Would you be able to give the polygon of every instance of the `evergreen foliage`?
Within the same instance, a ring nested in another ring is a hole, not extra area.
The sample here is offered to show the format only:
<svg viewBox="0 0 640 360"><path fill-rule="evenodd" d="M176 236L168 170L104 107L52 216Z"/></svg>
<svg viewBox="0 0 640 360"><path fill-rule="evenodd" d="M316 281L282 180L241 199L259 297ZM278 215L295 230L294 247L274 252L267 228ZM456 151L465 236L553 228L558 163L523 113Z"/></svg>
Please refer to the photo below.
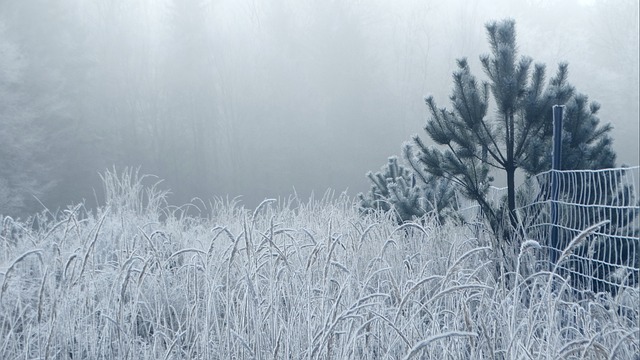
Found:
<svg viewBox="0 0 640 360"><path fill-rule="evenodd" d="M550 167L549 154L552 137L552 105L566 103L565 140L563 152L564 162L574 168L600 168L613 166L616 156L611 147L610 125L601 126L596 115L600 105L587 102L587 97L578 93L568 82L568 64L560 63L554 76L547 81L546 65L533 63L531 58L518 55L514 20L487 23L486 27L491 53L479 57L488 81L480 81L472 73L468 62L465 58L457 60L458 70L453 73L453 89L450 97L452 109L439 108L432 97L427 97L426 102L431 116L425 128L431 139L441 147L427 146L417 135L413 139L414 156L421 165L419 171L448 179L458 185L467 197L479 203L494 233L503 239L500 246L515 246L511 229L517 228L519 221L516 212L516 170L521 169L528 177ZM507 186L506 204L493 204L487 197L487 192L494 179L490 173L505 174Z"/></svg>
<svg viewBox="0 0 640 360"><path fill-rule="evenodd" d="M427 146L416 134L412 145L417 174L423 173L446 179L457 185L465 196L478 203L494 234L494 247L505 261L518 247L516 229L523 231L522 220L518 218L515 179L518 168L528 177L550 169L551 163L549 158L553 134L552 105L559 104L566 106L563 124L562 162L564 170L615 168L616 155L612 148L611 124L601 124L597 115L600 105L589 101L587 96L578 92L568 82L568 64L560 63L555 75L546 82L546 67L542 64L533 65L530 58L518 55L514 20L487 23L486 27L491 53L479 58L488 81L480 81L472 73L468 62L465 58L457 60L458 70L453 73L453 89L450 97L451 109L439 108L432 97L427 97L426 101L430 114L425 130L437 146ZM605 281L611 277L614 266L609 265L602 267L603 263L637 267L637 242L622 240L614 243L605 239L590 263L579 261L572 268L582 275L586 267L593 268L586 273L591 274L589 287L595 291L612 290ZM608 204L615 205L634 197L614 192L613 187L596 186L585 179L574 179L570 184L578 184L576 189L561 189L561 197L580 192L584 198L575 200L579 204L589 205L589 199L606 198ZM505 174L507 186L506 200L494 203L487 192L494 179L491 174ZM571 218L572 223L562 224L565 228L580 229L612 216L595 212L585 218ZM636 210L625 211L611 220L610 226L620 228L630 226ZM556 247L562 251L573 234L564 234L563 239ZM549 195L548 184L543 184L542 196ZM586 248L575 250L586 257ZM574 286L585 286L572 280Z"/></svg>
<svg viewBox="0 0 640 360"><path fill-rule="evenodd" d="M446 179L440 179L428 174L426 176L400 164L397 157L393 156L388 159L388 163L377 173L368 172L367 176L372 184L371 189L367 195L359 194L361 212L367 213L377 210L394 212L396 220L399 224L418 219L429 213L435 214L441 224L448 219L456 218L457 214L453 210L457 209L457 203L454 189ZM405 156L409 154L410 147L404 146Z"/></svg>

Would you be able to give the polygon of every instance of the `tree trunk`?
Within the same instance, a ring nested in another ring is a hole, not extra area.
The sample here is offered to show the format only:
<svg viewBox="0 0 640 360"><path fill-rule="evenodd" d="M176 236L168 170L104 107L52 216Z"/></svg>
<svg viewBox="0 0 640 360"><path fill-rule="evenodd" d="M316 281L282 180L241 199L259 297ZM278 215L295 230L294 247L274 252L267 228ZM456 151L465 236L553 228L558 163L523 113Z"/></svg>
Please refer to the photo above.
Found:
<svg viewBox="0 0 640 360"><path fill-rule="evenodd" d="M507 174L508 208L509 224L516 230L518 225L517 216L515 210L516 207L515 202L515 175L516 165L514 155L515 131L515 123L514 114L510 113L508 116L507 127L507 141L506 145L507 149L507 162L505 169ZM505 233L508 234L513 235L514 231L509 231L506 229ZM511 243L512 237L508 235L508 242Z"/></svg>
<svg viewBox="0 0 640 360"><path fill-rule="evenodd" d="M508 208L510 223L514 228L517 227L517 216L515 210L516 206L515 201L515 167L510 167L506 169L507 174Z"/></svg>

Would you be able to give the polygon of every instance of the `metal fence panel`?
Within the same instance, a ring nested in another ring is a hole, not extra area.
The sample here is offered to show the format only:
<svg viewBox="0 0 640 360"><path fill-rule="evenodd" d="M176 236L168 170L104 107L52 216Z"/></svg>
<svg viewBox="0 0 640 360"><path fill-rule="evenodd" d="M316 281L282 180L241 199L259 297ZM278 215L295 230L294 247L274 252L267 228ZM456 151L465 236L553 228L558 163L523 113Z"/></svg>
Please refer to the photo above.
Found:
<svg viewBox="0 0 640 360"><path fill-rule="evenodd" d="M637 195L640 167L595 170L563 171L551 171L540 174L530 179L519 189L518 210L527 237L536 240L546 249L549 256L542 259L543 266L553 267L551 259L558 259L560 254L565 250L572 240L586 228L603 221L608 222L592 232L573 247L568 255L560 259L558 266L560 274L570 279L570 284L577 290L616 293L625 289L637 289L639 280L640 256L640 202ZM557 202L551 199L551 178L554 173L558 176L559 181ZM554 227L558 233L558 246L551 246L550 235ZM554 201L558 210L558 223L552 223L551 208Z"/></svg>

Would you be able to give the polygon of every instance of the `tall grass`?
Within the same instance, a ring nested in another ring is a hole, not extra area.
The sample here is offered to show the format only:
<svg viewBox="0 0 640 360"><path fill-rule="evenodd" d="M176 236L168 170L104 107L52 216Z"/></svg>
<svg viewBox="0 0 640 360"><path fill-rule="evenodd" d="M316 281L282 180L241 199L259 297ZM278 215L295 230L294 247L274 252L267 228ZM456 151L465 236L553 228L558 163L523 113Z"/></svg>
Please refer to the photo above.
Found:
<svg viewBox="0 0 640 360"><path fill-rule="evenodd" d="M78 205L55 215L41 213L37 228L5 218L1 218L0 358L5 359L348 359L632 359L639 351L639 289L628 290L614 298L603 296L577 300L564 279L552 272L536 270L537 243L525 241L517 258L517 276L496 277L490 241L478 240L464 226L441 226L431 220L399 227L383 214L361 217L347 197L327 194L321 199L303 203L296 199L266 200L252 211L233 201L219 200L197 206L202 216L186 216L184 209L167 207L162 190L142 185L144 178L131 171L105 173L106 205L91 213Z"/></svg>

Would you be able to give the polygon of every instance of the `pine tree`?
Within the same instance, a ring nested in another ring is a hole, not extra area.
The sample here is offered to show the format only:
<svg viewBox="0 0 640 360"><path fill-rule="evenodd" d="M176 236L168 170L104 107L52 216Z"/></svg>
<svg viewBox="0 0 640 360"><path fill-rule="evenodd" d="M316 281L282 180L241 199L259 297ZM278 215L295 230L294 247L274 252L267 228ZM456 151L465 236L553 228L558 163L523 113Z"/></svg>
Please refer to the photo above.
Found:
<svg viewBox="0 0 640 360"><path fill-rule="evenodd" d="M408 156L411 150L409 146L404 146L405 159L409 161L411 168L401 165L395 156L390 157L387 164L382 167L381 171L376 173L368 172L367 176L372 184L371 189L367 195L359 193L360 208L363 213L369 213L373 211L380 210L385 212L392 211L398 224L419 219L428 214L434 214L440 223L444 223L449 219L458 218L455 212L457 208L457 201L454 187L445 179L439 179L431 175L418 173L413 169L415 165Z"/></svg>
<svg viewBox="0 0 640 360"><path fill-rule="evenodd" d="M611 147L610 125L601 126L596 115L599 106L595 103L588 104L586 96L577 93L568 82L568 64L560 63L554 76L546 82L546 65L533 63L531 58L518 55L514 20L487 23L486 27L491 53L480 57L481 65L488 79L480 82L473 74L466 59L457 60L458 70L453 73L453 90L450 97L452 109L438 108L432 96L425 99L431 116L424 128L432 140L442 147L428 146L417 136L413 137L414 157L422 165L419 171L448 179L458 185L466 197L478 202L496 237L496 249L501 250L503 255L516 249L514 229L518 228L519 221L516 209L516 171L522 171L529 177L550 167L549 153L552 134L552 105L565 103L567 108L564 126L565 140L563 155L568 168L600 168L613 166L616 157ZM507 187L506 203L493 203L488 197L488 190L494 179L492 174L505 174Z"/></svg>

